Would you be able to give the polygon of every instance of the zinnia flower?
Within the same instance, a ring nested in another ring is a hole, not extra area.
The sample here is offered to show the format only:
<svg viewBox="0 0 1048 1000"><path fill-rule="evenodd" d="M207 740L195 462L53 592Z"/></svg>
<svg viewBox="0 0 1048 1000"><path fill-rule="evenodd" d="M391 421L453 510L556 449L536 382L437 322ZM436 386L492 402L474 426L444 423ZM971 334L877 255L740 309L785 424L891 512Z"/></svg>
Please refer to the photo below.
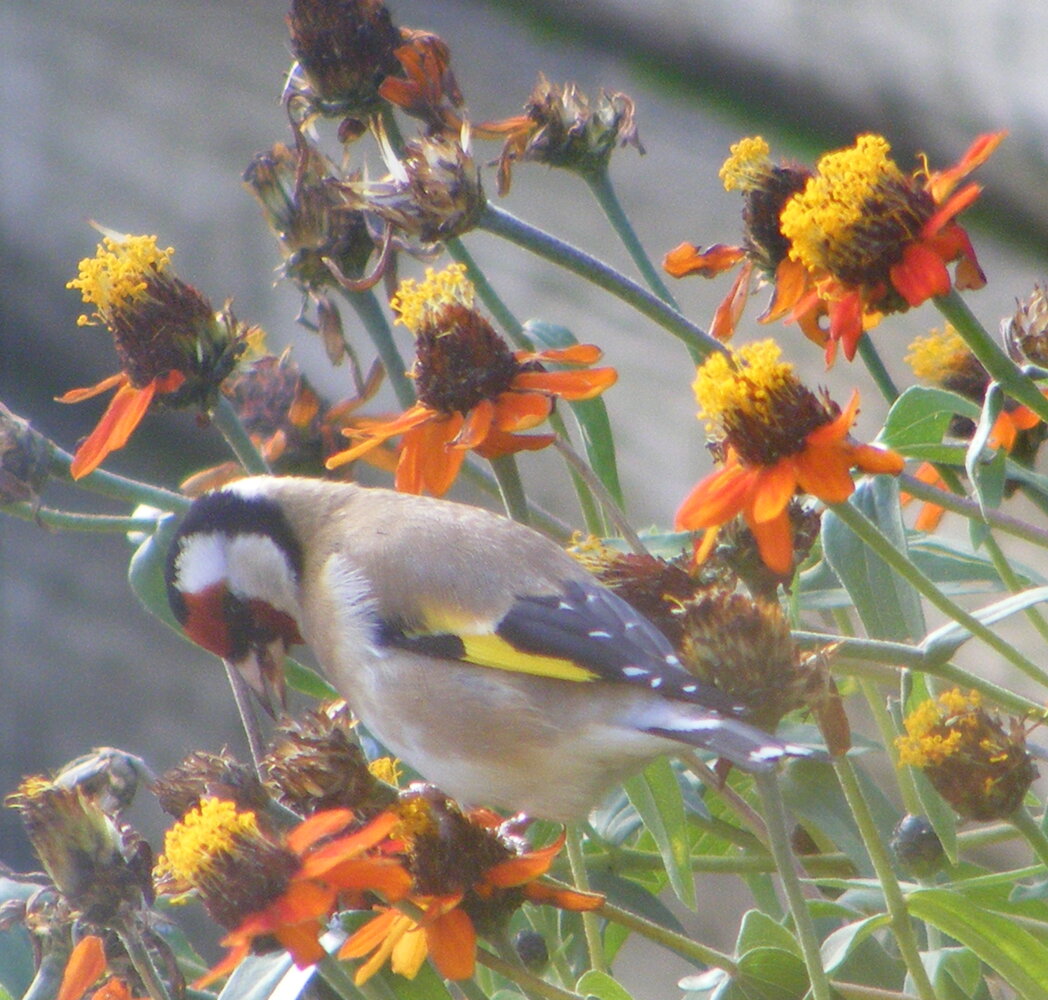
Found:
<svg viewBox="0 0 1048 1000"><path fill-rule="evenodd" d="M572 400L593 398L617 380L614 368L548 372L541 363L584 365L597 361L602 353L592 345L579 345L557 350L513 352L474 307L474 291L461 265L452 265L438 274L428 268L424 282L405 281L392 302L401 322L415 333L417 356L412 373L418 392L418 402L395 419L365 431L348 432L363 441L327 460L329 470L367 453L391 437L403 435L395 482L397 490L441 496L451 487L470 448L488 459L525 450L537 450L552 444L553 434L527 435L516 433L536 427L551 414L556 397Z"/></svg>
<svg viewBox="0 0 1048 1000"><path fill-rule="evenodd" d="M718 527L741 513L754 535L766 566L780 574L790 573L793 562L793 534L787 508L792 495L801 490L831 505L845 501L855 489L850 470L898 474L905 463L897 453L854 441L849 432L859 409L857 392L843 411L827 396L813 393L797 379L791 364L780 360L780 347L769 340L745 346L732 355L714 354L699 367L694 387L702 418L723 453L723 465L699 483L682 503L676 514L677 530L706 530L695 557L701 562L713 546Z"/></svg>
<svg viewBox="0 0 1048 1000"><path fill-rule="evenodd" d="M905 359L919 380L951 391L982 406L991 383L989 374L954 327L948 323L942 328L930 331L927 336L915 338ZM1027 407L1007 399L989 434L985 444L992 449L1002 449L1024 465L1031 465L1045 434L1045 429L1039 417ZM924 503L914 525L918 530L932 531L939 525L944 509L936 504ZM967 417L955 416L950 423L950 431L956 438L971 439L976 427ZM921 481L942 489L947 487L933 464L925 462L918 469L916 475ZM905 503L911 498L904 493L901 498ZM1010 490L1018 485L1012 480Z"/></svg>
<svg viewBox="0 0 1048 1000"><path fill-rule="evenodd" d="M97 426L78 448L70 469L74 479L81 478L96 469L109 453L123 447L154 401L177 407L197 405L206 410L212 403L220 385L258 330L241 326L227 306L216 314L204 297L169 271L173 249L158 250L155 236L106 236L98 247L96 257L81 260L78 277L66 285L81 291L84 303L95 307L93 314L79 317L79 325L105 325L112 333L123 370L90 388L71 390L59 398L60 402L77 403L114 388L116 392Z"/></svg>
<svg viewBox="0 0 1048 1000"><path fill-rule="evenodd" d="M781 231L789 242L789 256L808 271L811 287L796 287L789 318L802 321L825 311L829 318L827 361L832 361L838 342L851 360L864 330L876 325L884 314L901 312L952 289L982 288L986 281L967 233L954 219L977 199L982 188L972 182L955 191L962 178L988 159L1006 134L1001 132L978 137L956 165L944 171L930 172L925 164L907 176L891 158L888 141L877 135L861 135L852 147L823 156L803 191L789 199L781 211ZM955 262L957 266L952 280L947 265Z"/></svg>
<svg viewBox="0 0 1048 1000"><path fill-rule="evenodd" d="M751 137L732 145L730 155L721 168L720 176L727 191L739 190L743 196L744 241L741 246L714 244L704 250L690 243L682 243L665 255L662 266L671 276L679 278L692 273L711 278L743 262L739 273L715 313L710 329L711 334L721 340L730 339L742 315L755 273L762 282L774 282L774 294L766 310L758 319L763 323L781 318L788 309L782 302L792 302L808 284L806 269L789 256L789 242L781 230L780 213L786 202L804 188L812 173L809 169L789 163L773 164L769 157L769 146L761 137ZM815 315L803 317L802 328L807 336L821 345L825 338Z"/></svg>
<svg viewBox="0 0 1048 1000"><path fill-rule="evenodd" d="M920 704L905 718L906 735L898 737L896 741L900 764L921 768L940 795L963 817L984 821L1006 818L1017 809L1038 773L1025 746L1025 734L1016 719L1007 731L998 719L981 706L981 698L974 689L966 694L955 688Z"/></svg>
<svg viewBox="0 0 1048 1000"><path fill-rule="evenodd" d="M396 859L371 855L370 851L386 838L397 818L386 812L355 832L344 833L354 816L349 810L331 810L315 814L282 839L262 828L254 812L240 810L231 801L205 798L168 831L156 874L163 891L171 894L196 889L214 920L231 931L222 942L229 950L225 958L200 980L198 986L210 983L231 971L257 945L264 949L272 940L288 950L296 964L303 968L324 957L319 939L341 893L378 893L389 901L401 898L410 886L410 878Z"/></svg>
<svg viewBox="0 0 1048 1000"><path fill-rule="evenodd" d="M498 931L524 901L550 904L566 910L593 910L603 904L603 896L548 886L536 880L545 873L563 845L564 837L539 850L526 849L517 837L508 836L499 817L482 809L464 815L450 800L430 796L404 800L407 818L403 832L414 886L408 900L415 913L386 908L352 935L339 950L339 958L366 959L356 971L355 981L361 985L388 961L394 972L412 979L428 956L443 978L464 979L474 975L477 935Z"/></svg>
<svg viewBox="0 0 1048 1000"><path fill-rule="evenodd" d="M439 36L425 31L406 29L401 31L405 42L393 52L403 70L404 76L388 76L379 88L381 96L407 113L424 121L430 134L445 132L456 135L462 131L463 119L458 112L464 101L450 66L451 56L449 47Z"/></svg>

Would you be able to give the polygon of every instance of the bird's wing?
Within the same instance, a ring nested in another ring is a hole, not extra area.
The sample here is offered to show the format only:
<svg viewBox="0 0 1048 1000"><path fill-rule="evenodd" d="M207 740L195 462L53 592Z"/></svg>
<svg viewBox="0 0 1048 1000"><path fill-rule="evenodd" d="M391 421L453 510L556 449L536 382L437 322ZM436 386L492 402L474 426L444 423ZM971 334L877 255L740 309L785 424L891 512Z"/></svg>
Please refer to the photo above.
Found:
<svg viewBox="0 0 1048 1000"><path fill-rule="evenodd" d="M567 581L559 594L518 595L499 620L487 623L441 621L438 616L430 616L421 629L384 622L379 633L383 644L447 659L456 659L482 666L576 682L611 681L649 688L667 697L698 703L717 711L735 715L745 711L742 705L685 671L667 639L650 622L619 597L594 581Z"/></svg>

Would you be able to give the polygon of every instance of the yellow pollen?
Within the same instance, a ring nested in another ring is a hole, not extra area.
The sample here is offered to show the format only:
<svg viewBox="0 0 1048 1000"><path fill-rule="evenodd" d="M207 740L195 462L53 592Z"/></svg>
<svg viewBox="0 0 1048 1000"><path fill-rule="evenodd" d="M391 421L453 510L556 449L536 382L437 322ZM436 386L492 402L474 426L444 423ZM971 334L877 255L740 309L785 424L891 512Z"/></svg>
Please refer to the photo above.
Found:
<svg viewBox="0 0 1048 1000"><path fill-rule="evenodd" d="M725 417L734 414L748 414L770 424L775 416L775 403L784 390L797 383L792 364L781 360L781 348L771 339L742 346L730 356L722 353L713 354L699 367L693 385L695 396L700 407L699 418L704 420L712 436L719 435Z"/></svg>
<svg viewBox="0 0 1048 1000"><path fill-rule="evenodd" d="M740 190L744 191L754 186L754 182L766 173L769 167L770 146L760 135L742 139L730 147L730 155L719 170L719 176L727 191Z"/></svg>
<svg viewBox="0 0 1048 1000"><path fill-rule="evenodd" d="M399 787L401 770L397 759L391 756L382 756L368 763L368 772L378 780L395 787Z"/></svg>
<svg viewBox="0 0 1048 1000"><path fill-rule="evenodd" d="M967 367L971 357L970 349L965 341L951 324L947 323L943 328L931 330L927 336L915 338L911 344L905 359L917 378L923 381L937 384L942 382L944 375L962 371Z"/></svg>
<svg viewBox="0 0 1048 1000"><path fill-rule="evenodd" d="M869 202L888 181L902 178L903 174L890 157L890 145L882 136L864 135L858 138L854 146L825 155L819 161L817 171L801 192L791 198L783 208L780 219L782 233L791 242L790 256L812 271L826 266L827 257L834 245L847 241L853 228L867 215Z"/></svg>
<svg viewBox="0 0 1048 1000"><path fill-rule="evenodd" d="M469 309L473 308L475 292L474 287L466 276L465 265L455 263L438 272L430 268L426 269L424 281L418 282L410 278L402 281L390 304L397 317L397 321L409 328L415 334L446 305L457 304Z"/></svg>
<svg viewBox="0 0 1048 1000"><path fill-rule="evenodd" d="M938 699L927 699L916 707L904 720L906 734L896 740L900 764L922 767L940 764L959 750L964 739L964 730L978 726L978 720L972 713L980 706L981 698L977 691L971 690L966 694L955 688L939 695ZM949 718L949 732L943 732Z"/></svg>
<svg viewBox="0 0 1048 1000"><path fill-rule="evenodd" d="M391 836L410 838L433 831L436 825L429 805L423 798L403 799L394 807L400 821Z"/></svg>
<svg viewBox="0 0 1048 1000"><path fill-rule="evenodd" d="M94 316L80 316L77 325L92 325L95 318L104 323L114 310L140 298L147 288L146 278L150 273L161 274L167 269L174 249L158 250L156 236L131 236L121 240L106 236L98 246L95 257L80 260L78 277L68 282L66 287L80 290L84 303L97 306Z"/></svg>
<svg viewBox="0 0 1048 1000"><path fill-rule="evenodd" d="M217 798L205 798L165 835L164 855L157 862L156 871L161 874L169 873L181 881L194 884L202 873L208 871L219 856L232 854L239 844L247 840L259 839L261 835L253 812L237 810L235 803Z"/></svg>

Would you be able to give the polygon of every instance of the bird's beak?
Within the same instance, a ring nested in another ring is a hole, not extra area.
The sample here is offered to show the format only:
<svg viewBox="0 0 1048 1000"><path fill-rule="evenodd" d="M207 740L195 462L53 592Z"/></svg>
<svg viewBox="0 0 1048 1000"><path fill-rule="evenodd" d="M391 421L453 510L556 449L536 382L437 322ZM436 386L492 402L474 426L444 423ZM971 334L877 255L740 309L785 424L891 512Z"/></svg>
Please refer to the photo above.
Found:
<svg viewBox="0 0 1048 1000"><path fill-rule="evenodd" d="M284 666L287 650L282 638L275 638L265 645L259 644L240 660L227 662L235 674L242 678L270 717L276 719L287 708L286 687Z"/></svg>

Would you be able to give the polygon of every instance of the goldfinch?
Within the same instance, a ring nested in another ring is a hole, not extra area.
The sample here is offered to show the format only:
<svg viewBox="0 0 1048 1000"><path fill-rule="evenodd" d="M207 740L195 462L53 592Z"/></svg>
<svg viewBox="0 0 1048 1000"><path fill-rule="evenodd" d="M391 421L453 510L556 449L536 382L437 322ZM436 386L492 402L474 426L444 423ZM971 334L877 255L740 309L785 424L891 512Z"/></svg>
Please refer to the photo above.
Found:
<svg viewBox="0 0 1048 1000"><path fill-rule="evenodd" d="M373 735L442 791L463 803L499 807L561 822L584 816L609 787L682 745L705 749L747 770L770 770L784 756L810 756L813 750L782 742L741 720L744 708L684 670L667 640L648 620L602 585L555 543L532 529L476 507L381 489L302 478L252 477L194 500L173 539L165 570L171 608L190 639L238 667L257 689L275 676L289 645L307 642L326 676Z"/></svg>

